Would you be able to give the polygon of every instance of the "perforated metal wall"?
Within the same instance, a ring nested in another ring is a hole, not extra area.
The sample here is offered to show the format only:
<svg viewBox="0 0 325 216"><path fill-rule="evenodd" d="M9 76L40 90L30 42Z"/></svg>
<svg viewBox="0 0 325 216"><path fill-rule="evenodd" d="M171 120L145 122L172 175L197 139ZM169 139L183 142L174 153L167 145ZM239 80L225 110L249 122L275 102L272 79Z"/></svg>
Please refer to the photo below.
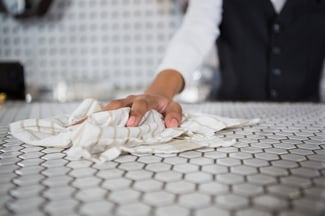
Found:
<svg viewBox="0 0 325 216"><path fill-rule="evenodd" d="M44 86L50 86L61 80L101 80L105 79L115 85L122 87L144 86L152 79L154 70L163 54L168 40L181 21L181 13L178 6L180 1L160 0L55 0L46 16L40 19L24 20L19 21L3 14L0 17L0 60L20 60L26 67L28 84Z"/></svg>
<svg viewBox="0 0 325 216"><path fill-rule="evenodd" d="M27 85L51 87L61 80L69 81L86 82L101 80L111 86L121 87L142 88L152 80L154 71L164 53L169 39L181 22L182 18L180 6L184 0L54 0L49 12L44 18L20 21L0 13L0 60L19 60L25 65ZM323 101L325 101L325 76L323 76L321 92ZM213 57L206 61L215 65Z"/></svg>

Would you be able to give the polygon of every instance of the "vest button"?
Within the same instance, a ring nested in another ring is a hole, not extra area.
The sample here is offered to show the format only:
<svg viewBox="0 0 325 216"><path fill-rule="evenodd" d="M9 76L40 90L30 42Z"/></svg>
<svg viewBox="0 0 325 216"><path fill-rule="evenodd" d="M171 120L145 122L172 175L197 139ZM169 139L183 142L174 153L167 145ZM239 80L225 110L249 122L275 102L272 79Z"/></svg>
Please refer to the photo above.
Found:
<svg viewBox="0 0 325 216"><path fill-rule="evenodd" d="M279 68L276 68L272 69L272 74L276 76L280 76L282 73L282 72Z"/></svg>
<svg viewBox="0 0 325 216"><path fill-rule="evenodd" d="M276 23L274 24L273 25L273 30L275 33L279 33L281 28L280 29L280 24Z"/></svg>
<svg viewBox="0 0 325 216"><path fill-rule="evenodd" d="M281 50L279 47L275 46L276 47L272 47L272 52L275 54L280 54Z"/></svg>
<svg viewBox="0 0 325 216"><path fill-rule="evenodd" d="M275 89L271 89L270 94L270 96L274 99L278 97L278 93Z"/></svg>

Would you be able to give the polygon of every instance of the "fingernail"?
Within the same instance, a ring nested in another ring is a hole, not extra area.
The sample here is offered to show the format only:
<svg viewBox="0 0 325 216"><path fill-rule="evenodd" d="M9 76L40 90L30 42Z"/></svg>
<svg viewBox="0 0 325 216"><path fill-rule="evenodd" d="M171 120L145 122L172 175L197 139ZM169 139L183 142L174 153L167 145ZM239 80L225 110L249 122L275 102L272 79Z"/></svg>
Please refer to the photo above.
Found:
<svg viewBox="0 0 325 216"><path fill-rule="evenodd" d="M170 120L168 125L166 126L169 127L178 127L178 121L174 118Z"/></svg>
<svg viewBox="0 0 325 216"><path fill-rule="evenodd" d="M126 125L129 127L130 125L130 127L135 126L136 118L133 116L131 116L128 120Z"/></svg>

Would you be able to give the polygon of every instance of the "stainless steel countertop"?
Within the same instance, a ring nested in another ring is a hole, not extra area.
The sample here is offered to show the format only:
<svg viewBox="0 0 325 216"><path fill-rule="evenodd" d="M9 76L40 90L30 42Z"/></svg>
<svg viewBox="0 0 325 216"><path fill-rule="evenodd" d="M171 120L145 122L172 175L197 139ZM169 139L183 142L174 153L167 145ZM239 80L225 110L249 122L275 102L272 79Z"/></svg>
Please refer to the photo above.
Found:
<svg viewBox="0 0 325 216"><path fill-rule="evenodd" d="M208 103L184 105L184 110L193 110L231 117L248 118L258 117L262 119L258 125L237 129L222 131L220 135L227 138L235 138L238 142L232 147L209 148L169 155L152 155L142 156L124 155L111 162L99 164L84 160L72 161L66 158L65 151L61 149L29 146L8 135L8 124L13 121L26 118L45 117L70 112L78 104L35 103L29 104L8 102L0 108L0 215L170 215L214 215L232 215L236 216L253 215L325 215L325 104L253 103Z"/></svg>

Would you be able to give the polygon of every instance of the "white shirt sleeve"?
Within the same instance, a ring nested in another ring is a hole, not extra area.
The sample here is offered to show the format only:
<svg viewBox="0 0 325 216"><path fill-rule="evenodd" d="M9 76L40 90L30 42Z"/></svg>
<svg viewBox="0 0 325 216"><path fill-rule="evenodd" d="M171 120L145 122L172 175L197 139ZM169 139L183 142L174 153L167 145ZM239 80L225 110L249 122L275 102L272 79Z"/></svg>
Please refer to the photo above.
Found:
<svg viewBox="0 0 325 216"><path fill-rule="evenodd" d="M280 13L286 2L286 0L271 0L271 4L272 3L274 8L277 13Z"/></svg>
<svg viewBox="0 0 325 216"><path fill-rule="evenodd" d="M192 73L201 65L203 60L211 48L219 34L219 24L222 18L222 0L190 0L186 15L185 15L181 26L170 41L165 55L157 70L157 72L167 69L173 69L181 72L185 80L189 79Z"/></svg>

